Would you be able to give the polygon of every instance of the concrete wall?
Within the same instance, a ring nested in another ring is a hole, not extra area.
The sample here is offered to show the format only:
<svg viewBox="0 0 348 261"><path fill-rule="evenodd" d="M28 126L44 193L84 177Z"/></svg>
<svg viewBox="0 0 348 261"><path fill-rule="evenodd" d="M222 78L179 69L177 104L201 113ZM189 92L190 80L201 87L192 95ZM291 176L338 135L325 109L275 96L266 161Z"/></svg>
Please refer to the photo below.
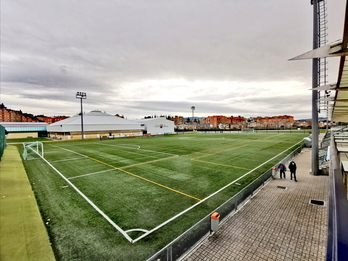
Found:
<svg viewBox="0 0 348 261"><path fill-rule="evenodd" d="M38 138L38 133L36 132L30 132L26 133L10 133L6 136L8 140L9 139L13 139L30 138Z"/></svg>
<svg viewBox="0 0 348 261"><path fill-rule="evenodd" d="M109 138L109 136L113 136L116 138L121 137L125 137L142 135L142 130L120 130L118 131L94 131L92 132L84 131L84 138L87 139L92 139ZM82 137L81 132L71 132L63 133L59 132L55 133L50 131L49 136L49 137L53 139L66 140L78 139L82 139Z"/></svg>

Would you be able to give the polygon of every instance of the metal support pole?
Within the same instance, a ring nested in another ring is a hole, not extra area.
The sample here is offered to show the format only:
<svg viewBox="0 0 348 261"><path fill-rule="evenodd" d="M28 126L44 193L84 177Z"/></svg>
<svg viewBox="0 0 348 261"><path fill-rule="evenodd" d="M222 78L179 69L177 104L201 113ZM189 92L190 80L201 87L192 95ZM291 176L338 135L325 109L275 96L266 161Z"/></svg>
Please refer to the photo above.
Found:
<svg viewBox="0 0 348 261"><path fill-rule="evenodd" d="M312 94L312 161L311 167L313 175L318 175L319 169L319 164L318 160L319 156L318 136L318 91L313 89ZM318 16L318 0L312 0L313 6L313 50L319 47ZM315 57L312 62L312 88L318 87L318 65L319 59Z"/></svg>
<svg viewBox="0 0 348 261"><path fill-rule="evenodd" d="M83 111L82 102L82 98L80 98L81 104L81 127L82 139L84 139L84 134L83 119Z"/></svg>
<svg viewBox="0 0 348 261"><path fill-rule="evenodd" d="M82 139L84 139L84 135L83 120L83 112L82 99L86 99L87 97L86 93L84 92L77 92L76 94L76 98L80 99L81 109L81 131Z"/></svg>

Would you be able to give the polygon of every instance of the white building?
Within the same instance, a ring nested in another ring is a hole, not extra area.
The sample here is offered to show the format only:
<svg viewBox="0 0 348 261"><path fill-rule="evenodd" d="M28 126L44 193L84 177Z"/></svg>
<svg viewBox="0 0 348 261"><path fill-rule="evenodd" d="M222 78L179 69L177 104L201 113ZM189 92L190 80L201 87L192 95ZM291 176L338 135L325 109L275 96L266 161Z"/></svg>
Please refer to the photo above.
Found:
<svg viewBox="0 0 348 261"><path fill-rule="evenodd" d="M143 128L140 123L133 121L128 120L121 118L96 110L89 112L83 115L83 122L84 138L88 139L114 136L115 137L131 136L136 135L142 135ZM47 126L47 131L51 138L64 139L81 139L81 116L77 115L67 119L60 121L54 123Z"/></svg>
<svg viewBox="0 0 348 261"><path fill-rule="evenodd" d="M137 120L142 126L144 129L143 133L146 134L150 134L154 135L161 134L167 134L174 133L174 122L166 119L167 118L162 117L160 118L153 118L147 119Z"/></svg>

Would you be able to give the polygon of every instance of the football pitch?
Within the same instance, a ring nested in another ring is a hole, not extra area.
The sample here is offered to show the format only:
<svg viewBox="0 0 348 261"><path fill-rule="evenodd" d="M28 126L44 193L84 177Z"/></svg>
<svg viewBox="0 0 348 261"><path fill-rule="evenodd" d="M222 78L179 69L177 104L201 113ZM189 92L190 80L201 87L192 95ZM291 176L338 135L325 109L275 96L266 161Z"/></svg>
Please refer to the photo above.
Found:
<svg viewBox="0 0 348 261"><path fill-rule="evenodd" d="M296 144L309 134L294 131L290 133L204 133L169 135L156 137L140 137L115 139L56 142L44 142L44 160L34 153L29 153L25 166L34 190L58 260L144 260L211 212L225 201L276 164L294 149Z"/></svg>

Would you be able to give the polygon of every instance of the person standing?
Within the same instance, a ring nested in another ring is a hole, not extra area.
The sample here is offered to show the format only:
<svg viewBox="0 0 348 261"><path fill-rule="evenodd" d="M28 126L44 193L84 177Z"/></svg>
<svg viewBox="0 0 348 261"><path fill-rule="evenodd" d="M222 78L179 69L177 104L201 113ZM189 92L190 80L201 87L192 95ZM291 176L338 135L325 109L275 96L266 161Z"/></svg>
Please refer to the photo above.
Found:
<svg viewBox="0 0 348 261"><path fill-rule="evenodd" d="M286 176L285 177L286 166L282 163L280 162L278 166L278 170L280 171L280 176L281 180L283 175L285 180Z"/></svg>
<svg viewBox="0 0 348 261"><path fill-rule="evenodd" d="M296 171L297 167L295 162L293 161L291 161L288 167L289 167L291 180L292 180L293 177L294 179L294 181L297 182L296 173Z"/></svg>

